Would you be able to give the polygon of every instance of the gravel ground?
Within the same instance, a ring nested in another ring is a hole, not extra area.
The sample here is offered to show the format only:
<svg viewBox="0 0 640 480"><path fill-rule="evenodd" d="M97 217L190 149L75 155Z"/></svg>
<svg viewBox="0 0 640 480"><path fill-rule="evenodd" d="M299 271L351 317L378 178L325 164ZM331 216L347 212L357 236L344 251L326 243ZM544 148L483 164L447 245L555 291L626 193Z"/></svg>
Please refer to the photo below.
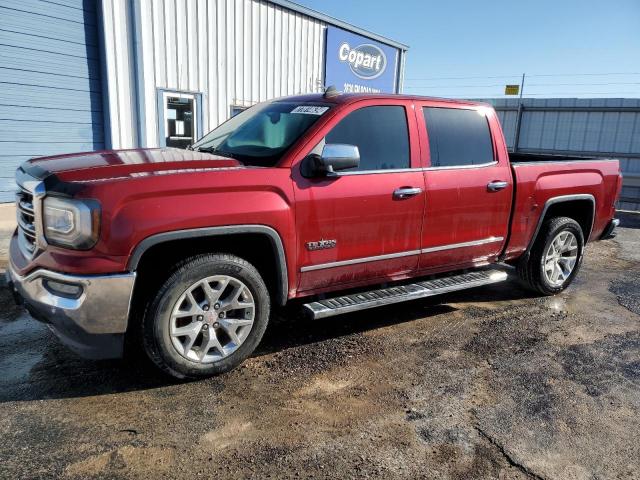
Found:
<svg viewBox="0 0 640 480"><path fill-rule="evenodd" d="M58 345L52 334L12 305L7 289L0 289L0 478L368 478L640 478L640 217L627 217L616 240L591 244L576 283L560 296L537 298L521 289L515 281L431 299L314 322L303 319L294 308L282 313L271 325L258 353L237 370L216 378L198 382L172 383L142 362L84 362Z"/></svg>

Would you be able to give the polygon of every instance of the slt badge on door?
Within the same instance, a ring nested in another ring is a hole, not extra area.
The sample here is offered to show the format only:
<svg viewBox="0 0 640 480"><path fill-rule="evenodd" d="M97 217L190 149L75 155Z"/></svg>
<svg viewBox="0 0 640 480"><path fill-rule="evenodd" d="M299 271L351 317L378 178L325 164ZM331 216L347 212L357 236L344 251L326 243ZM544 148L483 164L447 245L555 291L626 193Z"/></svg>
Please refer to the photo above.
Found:
<svg viewBox="0 0 640 480"><path fill-rule="evenodd" d="M335 248L337 244L337 240L328 240L322 239L318 241L308 242L306 244L307 249L311 251L326 249Z"/></svg>

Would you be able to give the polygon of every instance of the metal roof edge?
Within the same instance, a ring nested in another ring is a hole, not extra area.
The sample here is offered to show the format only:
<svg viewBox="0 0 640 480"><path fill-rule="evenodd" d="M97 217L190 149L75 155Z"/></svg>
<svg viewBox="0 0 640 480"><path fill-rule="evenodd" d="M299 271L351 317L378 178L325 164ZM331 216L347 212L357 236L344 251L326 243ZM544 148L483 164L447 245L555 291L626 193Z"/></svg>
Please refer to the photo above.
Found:
<svg viewBox="0 0 640 480"><path fill-rule="evenodd" d="M267 0L268 2L322 21L335 26L340 27L355 33L368 37L372 39L404 51L409 50L409 46L374 33L340 20L307 7L298 4L288 0Z"/></svg>

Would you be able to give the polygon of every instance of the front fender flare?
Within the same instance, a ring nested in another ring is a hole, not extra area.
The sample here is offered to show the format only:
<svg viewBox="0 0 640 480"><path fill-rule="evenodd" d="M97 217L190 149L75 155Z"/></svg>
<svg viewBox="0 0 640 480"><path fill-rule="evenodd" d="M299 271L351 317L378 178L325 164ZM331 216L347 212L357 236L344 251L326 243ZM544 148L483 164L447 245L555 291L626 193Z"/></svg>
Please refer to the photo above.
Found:
<svg viewBox="0 0 640 480"><path fill-rule="evenodd" d="M270 227L263 225L234 225L230 226L225 226L209 227L165 232L153 235L142 240L135 248L128 261L127 268L130 272L135 272L142 257L148 249L158 244L170 241L194 238L211 237L238 234L255 233L265 235L269 238L276 253L277 269L277 277L279 282L278 289L278 303L283 306L286 302L288 297L288 278L286 258L282 239L276 230Z"/></svg>

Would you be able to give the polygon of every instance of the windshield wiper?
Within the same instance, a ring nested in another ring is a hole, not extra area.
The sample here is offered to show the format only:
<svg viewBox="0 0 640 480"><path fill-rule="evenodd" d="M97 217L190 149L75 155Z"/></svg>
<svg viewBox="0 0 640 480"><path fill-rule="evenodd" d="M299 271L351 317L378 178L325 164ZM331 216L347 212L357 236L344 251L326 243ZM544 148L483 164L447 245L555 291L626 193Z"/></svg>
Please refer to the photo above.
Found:
<svg viewBox="0 0 640 480"><path fill-rule="evenodd" d="M237 159L235 155L229 152L211 147L195 147L194 150L213 154L229 158L236 159Z"/></svg>

